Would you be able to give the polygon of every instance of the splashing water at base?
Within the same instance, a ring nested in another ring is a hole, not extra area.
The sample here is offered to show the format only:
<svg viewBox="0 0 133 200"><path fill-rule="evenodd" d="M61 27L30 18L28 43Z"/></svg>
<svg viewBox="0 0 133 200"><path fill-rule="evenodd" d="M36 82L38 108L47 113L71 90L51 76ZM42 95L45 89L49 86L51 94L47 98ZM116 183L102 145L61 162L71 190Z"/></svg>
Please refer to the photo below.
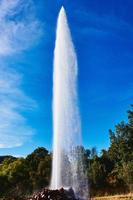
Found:
<svg viewBox="0 0 133 200"><path fill-rule="evenodd" d="M81 140L81 130L80 119L77 100L77 60L75 50L72 41L70 31L68 26L67 19L64 8L62 7L59 14L57 24L56 41L54 55L54 63L53 86L53 130L54 134L53 147L53 159L52 170L51 189L58 189L62 187L67 188L72 187L77 195L82 198L86 198L88 194L87 189L88 188L86 175L85 172L82 155Z"/></svg>

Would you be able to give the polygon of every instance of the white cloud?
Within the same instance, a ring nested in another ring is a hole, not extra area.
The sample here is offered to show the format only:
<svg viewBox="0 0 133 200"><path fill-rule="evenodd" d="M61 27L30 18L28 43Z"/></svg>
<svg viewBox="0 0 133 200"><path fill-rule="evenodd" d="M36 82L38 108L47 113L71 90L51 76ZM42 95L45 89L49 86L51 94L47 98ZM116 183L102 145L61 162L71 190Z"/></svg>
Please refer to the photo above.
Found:
<svg viewBox="0 0 133 200"><path fill-rule="evenodd" d="M21 112L30 109L30 111L37 106L35 101L31 98L25 94L21 87L22 79L23 76L19 73L9 67L5 65L6 57L9 56L14 56L14 54L19 53L25 50L35 44L40 38L42 34L42 26L40 22L36 19L34 11L34 5L32 0L1 0L0 3L0 56L2 59L4 55L4 62L0 64L0 148L9 148L22 145L28 140L29 140L34 133L33 129L27 125L27 120Z"/></svg>
<svg viewBox="0 0 133 200"><path fill-rule="evenodd" d="M5 70L1 69L0 70L0 148L6 148L18 146L22 145L25 142L34 134L34 130L27 125L27 123L26 119L21 113L22 110L33 109L36 107L36 102L25 94L21 89L21 77L18 73L13 72L6 68Z"/></svg>
<svg viewBox="0 0 133 200"><path fill-rule="evenodd" d="M40 37L42 34L42 30L40 22L38 21L34 15L34 5L32 1L30 0L2 0L0 3L0 55L9 55L15 53L17 53L26 49L33 45L33 43L37 42Z"/></svg>

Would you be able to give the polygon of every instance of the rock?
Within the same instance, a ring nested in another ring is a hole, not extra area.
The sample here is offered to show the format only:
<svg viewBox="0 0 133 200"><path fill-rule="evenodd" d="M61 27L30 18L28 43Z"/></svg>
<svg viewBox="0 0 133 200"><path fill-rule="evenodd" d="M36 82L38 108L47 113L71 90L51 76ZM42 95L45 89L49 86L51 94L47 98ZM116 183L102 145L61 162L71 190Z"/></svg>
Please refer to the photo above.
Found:
<svg viewBox="0 0 133 200"><path fill-rule="evenodd" d="M34 195L26 200L78 200L75 196L73 189L71 188L67 190L66 190L63 188L62 188L58 190L52 190L44 188L43 190L34 194L32 194Z"/></svg>

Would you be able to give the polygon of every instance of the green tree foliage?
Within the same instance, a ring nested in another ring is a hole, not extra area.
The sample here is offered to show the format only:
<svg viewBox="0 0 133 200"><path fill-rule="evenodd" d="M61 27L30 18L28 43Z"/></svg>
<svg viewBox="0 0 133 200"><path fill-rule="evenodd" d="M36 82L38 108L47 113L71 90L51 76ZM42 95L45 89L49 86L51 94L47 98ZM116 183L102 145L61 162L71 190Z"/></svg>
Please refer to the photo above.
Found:
<svg viewBox="0 0 133 200"><path fill-rule="evenodd" d="M48 186L50 178L51 166L51 156L45 148L37 148L33 153L29 155L25 158L20 158L6 157L0 165L0 197L5 196L7 200L9 196L14 196L12 197L20 196L18 197L28 194L32 193L35 190L42 189L40 188Z"/></svg>
<svg viewBox="0 0 133 200"><path fill-rule="evenodd" d="M101 156L97 156L96 152L97 151L93 149L89 151L89 157L88 162L90 163L88 169L88 173L90 184L90 190L93 195L99 195L107 193L113 194L114 193L132 192L133 190L133 113L132 109L133 107L132 105L131 110L128 111L128 122L122 122L116 125L115 130L116 131L109 130L110 140L110 146L108 150L102 150Z"/></svg>
<svg viewBox="0 0 133 200"><path fill-rule="evenodd" d="M37 148L33 153L27 156L26 160L25 160L29 170L29 180L31 184L32 182L32 187L30 188L33 190L31 191L40 189L40 188L48 186L50 180L51 166L51 156L48 151L44 148Z"/></svg>

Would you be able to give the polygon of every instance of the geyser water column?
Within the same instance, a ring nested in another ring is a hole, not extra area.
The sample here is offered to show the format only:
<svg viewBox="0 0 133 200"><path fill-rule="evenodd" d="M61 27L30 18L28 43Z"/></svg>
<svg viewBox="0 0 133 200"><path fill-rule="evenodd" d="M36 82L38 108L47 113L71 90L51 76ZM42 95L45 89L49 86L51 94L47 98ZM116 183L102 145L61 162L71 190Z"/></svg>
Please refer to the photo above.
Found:
<svg viewBox="0 0 133 200"><path fill-rule="evenodd" d="M72 187L78 196L86 194L83 191L87 190L87 186L86 181L82 159L81 146L81 135L80 120L77 99L77 60L75 50L72 41L70 31L68 26L66 14L64 8L62 7L59 14L57 24L56 41L54 55L54 63L53 86L53 132L54 136L53 143L53 159L52 170L51 189L58 189L62 187L67 188ZM82 186L85 188L80 192Z"/></svg>

